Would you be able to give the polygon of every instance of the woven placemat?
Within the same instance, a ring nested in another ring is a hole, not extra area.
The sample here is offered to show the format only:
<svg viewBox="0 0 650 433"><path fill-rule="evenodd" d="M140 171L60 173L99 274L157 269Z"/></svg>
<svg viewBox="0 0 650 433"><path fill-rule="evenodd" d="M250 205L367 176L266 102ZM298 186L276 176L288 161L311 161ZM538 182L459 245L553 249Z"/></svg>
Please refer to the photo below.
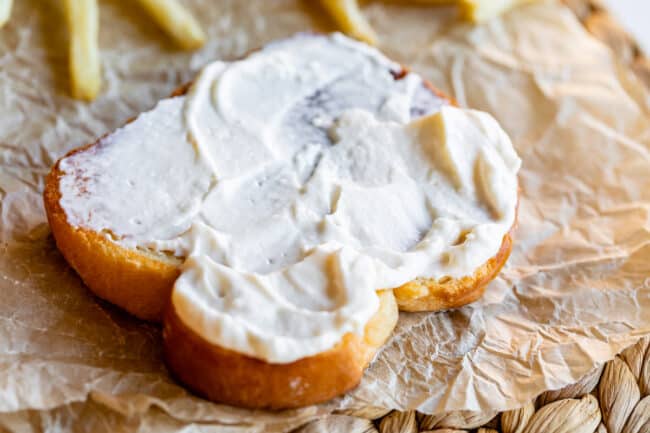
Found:
<svg viewBox="0 0 650 433"><path fill-rule="evenodd" d="M401 412L369 407L337 414L315 421L300 428L299 433L345 432L350 433L414 433L423 432L456 433L466 432L495 433L650 433L650 337L645 337L611 361L594 369L577 383L558 390L545 392L519 409L500 413L495 411L483 413L467 411L450 412L438 415L424 415L414 411ZM650 89L650 61L633 38L608 12L602 3L596 0L563 0L592 34L610 47L622 63L630 68Z"/></svg>
<svg viewBox="0 0 650 433"><path fill-rule="evenodd" d="M345 432L350 433L412 433L425 432L456 433L467 432L490 433L650 433L650 337L645 337L611 361L594 369L577 383L558 390L545 392L519 409L500 413L492 412L485 413L466 411L451 412L438 415L424 415L414 411L399 412L370 407L332 415L310 423L300 428L299 433Z"/></svg>

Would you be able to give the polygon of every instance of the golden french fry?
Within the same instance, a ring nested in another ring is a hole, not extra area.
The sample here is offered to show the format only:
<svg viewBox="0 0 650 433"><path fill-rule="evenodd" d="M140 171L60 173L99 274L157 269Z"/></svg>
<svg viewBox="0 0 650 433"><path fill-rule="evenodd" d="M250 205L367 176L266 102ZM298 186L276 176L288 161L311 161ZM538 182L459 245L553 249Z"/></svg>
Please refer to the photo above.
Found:
<svg viewBox="0 0 650 433"><path fill-rule="evenodd" d="M510 9L522 4L531 2L534 0L461 0L461 11L463 18L476 23L486 21L505 12Z"/></svg>
<svg viewBox="0 0 650 433"><path fill-rule="evenodd" d="M499 15L518 5L531 2L536 0L391 0L398 3L406 3L440 5L459 5L462 17L467 20L476 23L482 22ZM361 13L357 0L321 0L322 4L333 17L346 34L374 45L377 39L374 31Z"/></svg>
<svg viewBox="0 0 650 433"><path fill-rule="evenodd" d="M9 20L11 12L12 6L12 0L0 0L0 27L2 27Z"/></svg>
<svg viewBox="0 0 650 433"><path fill-rule="evenodd" d="M205 41L205 35L200 25L187 9L186 9L176 0L138 0L144 9L153 17L156 22L181 48L189 50L195 49L201 47Z"/></svg>
<svg viewBox="0 0 650 433"><path fill-rule="evenodd" d="M69 61L72 96L78 99L91 100L95 98L99 91L101 84L101 78L98 42L98 35L99 21L97 0L65 0L65 13L69 30Z"/></svg>
<svg viewBox="0 0 650 433"><path fill-rule="evenodd" d="M457 4L462 0L386 0L386 2L391 3L413 4L416 5L452 5Z"/></svg>
<svg viewBox="0 0 650 433"><path fill-rule="evenodd" d="M322 5L331 15L341 28L342 31L350 36L370 44L375 44L377 40L376 34L361 12L357 0L321 0Z"/></svg>

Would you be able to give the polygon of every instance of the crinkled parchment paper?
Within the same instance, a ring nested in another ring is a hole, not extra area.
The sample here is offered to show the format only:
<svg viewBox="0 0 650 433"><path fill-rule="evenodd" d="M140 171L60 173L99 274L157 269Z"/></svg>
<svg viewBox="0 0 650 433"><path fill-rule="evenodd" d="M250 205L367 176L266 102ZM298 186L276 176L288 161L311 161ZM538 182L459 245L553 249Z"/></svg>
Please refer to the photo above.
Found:
<svg viewBox="0 0 650 433"><path fill-rule="evenodd" d="M188 431L283 431L336 408L368 405L435 412L459 409L510 409L547 389L558 388L573 381L650 331L650 95L602 44L590 37L567 9L551 2L522 8L481 27L456 23L454 10L373 3L364 9L382 37L381 49L406 64L467 106L492 112L511 135L523 160L520 213L515 248L507 266L479 303L454 311L436 314L402 314L398 328L354 392L325 405L281 413L255 412L217 405L193 397L170 378L161 360L159 329L136 320L91 296L57 251L46 225L40 194L48 169L62 153L117 127L193 76L200 66L215 58L232 59L270 40L306 30L330 30L330 24L310 2L187 0L208 31L211 39L199 53L178 53L132 2L101 1L101 41L105 91L92 105L67 98L66 33L58 0L20 0L9 25L0 31L0 404L0 426L19 431L179 431L192 424Z"/></svg>

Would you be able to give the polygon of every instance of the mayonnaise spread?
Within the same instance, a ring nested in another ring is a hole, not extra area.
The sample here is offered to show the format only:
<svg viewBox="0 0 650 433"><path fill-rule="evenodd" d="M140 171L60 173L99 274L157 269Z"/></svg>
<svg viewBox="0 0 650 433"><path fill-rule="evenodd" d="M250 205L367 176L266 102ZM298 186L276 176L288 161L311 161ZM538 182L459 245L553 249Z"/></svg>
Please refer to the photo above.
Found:
<svg viewBox="0 0 650 433"><path fill-rule="evenodd" d="M401 67L373 49L337 34L329 36L300 35L271 45L236 62L214 62L203 69L186 95L167 99L90 148L61 161L60 202L71 225L101 232L121 246L180 258L182 272L174 286L172 302L182 322L210 343L272 363L286 363L325 351L336 345L347 332L363 334L364 326L378 309L377 289L397 287L417 277L466 277L499 251L503 237L514 223L517 200L517 172L521 163L507 135L489 114L444 105L413 72L396 79Z"/></svg>

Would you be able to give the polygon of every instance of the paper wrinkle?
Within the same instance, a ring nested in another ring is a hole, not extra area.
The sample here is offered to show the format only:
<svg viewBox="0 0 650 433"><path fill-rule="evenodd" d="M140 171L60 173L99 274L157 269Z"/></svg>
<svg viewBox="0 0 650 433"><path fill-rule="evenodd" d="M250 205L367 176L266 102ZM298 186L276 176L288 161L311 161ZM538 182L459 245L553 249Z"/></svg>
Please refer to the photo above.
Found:
<svg viewBox="0 0 650 433"><path fill-rule="evenodd" d="M143 13L116 0L101 2L101 41L105 91L92 105L68 99L66 36L57 2L15 1L13 18L0 34L0 291L0 427L20 431L287 431L331 410L369 405L425 411L510 409L548 389L556 389L573 382L650 331L650 94L632 74L614 61L612 52L587 34L567 8L551 3L523 7L478 28L455 22L452 8L407 7L373 2L364 11L381 36L381 51L407 65L466 106L491 112L510 134L524 162L520 177L521 201L513 253L505 269L479 302L458 310L435 314L402 314L394 334L354 391L325 405L284 412L251 411L213 404L192 396L170 378L161 359L159 328L140 322L91 296L57 251L47 227L40 196L49 167L61 154L116 128L191 78L204 63L217 58L233 59L266 42L302 31L331 29L319 10L307 10L304 1L253 2L194 0L185 2L197 15L211 38L198 53L178 53Z"/></svg>

